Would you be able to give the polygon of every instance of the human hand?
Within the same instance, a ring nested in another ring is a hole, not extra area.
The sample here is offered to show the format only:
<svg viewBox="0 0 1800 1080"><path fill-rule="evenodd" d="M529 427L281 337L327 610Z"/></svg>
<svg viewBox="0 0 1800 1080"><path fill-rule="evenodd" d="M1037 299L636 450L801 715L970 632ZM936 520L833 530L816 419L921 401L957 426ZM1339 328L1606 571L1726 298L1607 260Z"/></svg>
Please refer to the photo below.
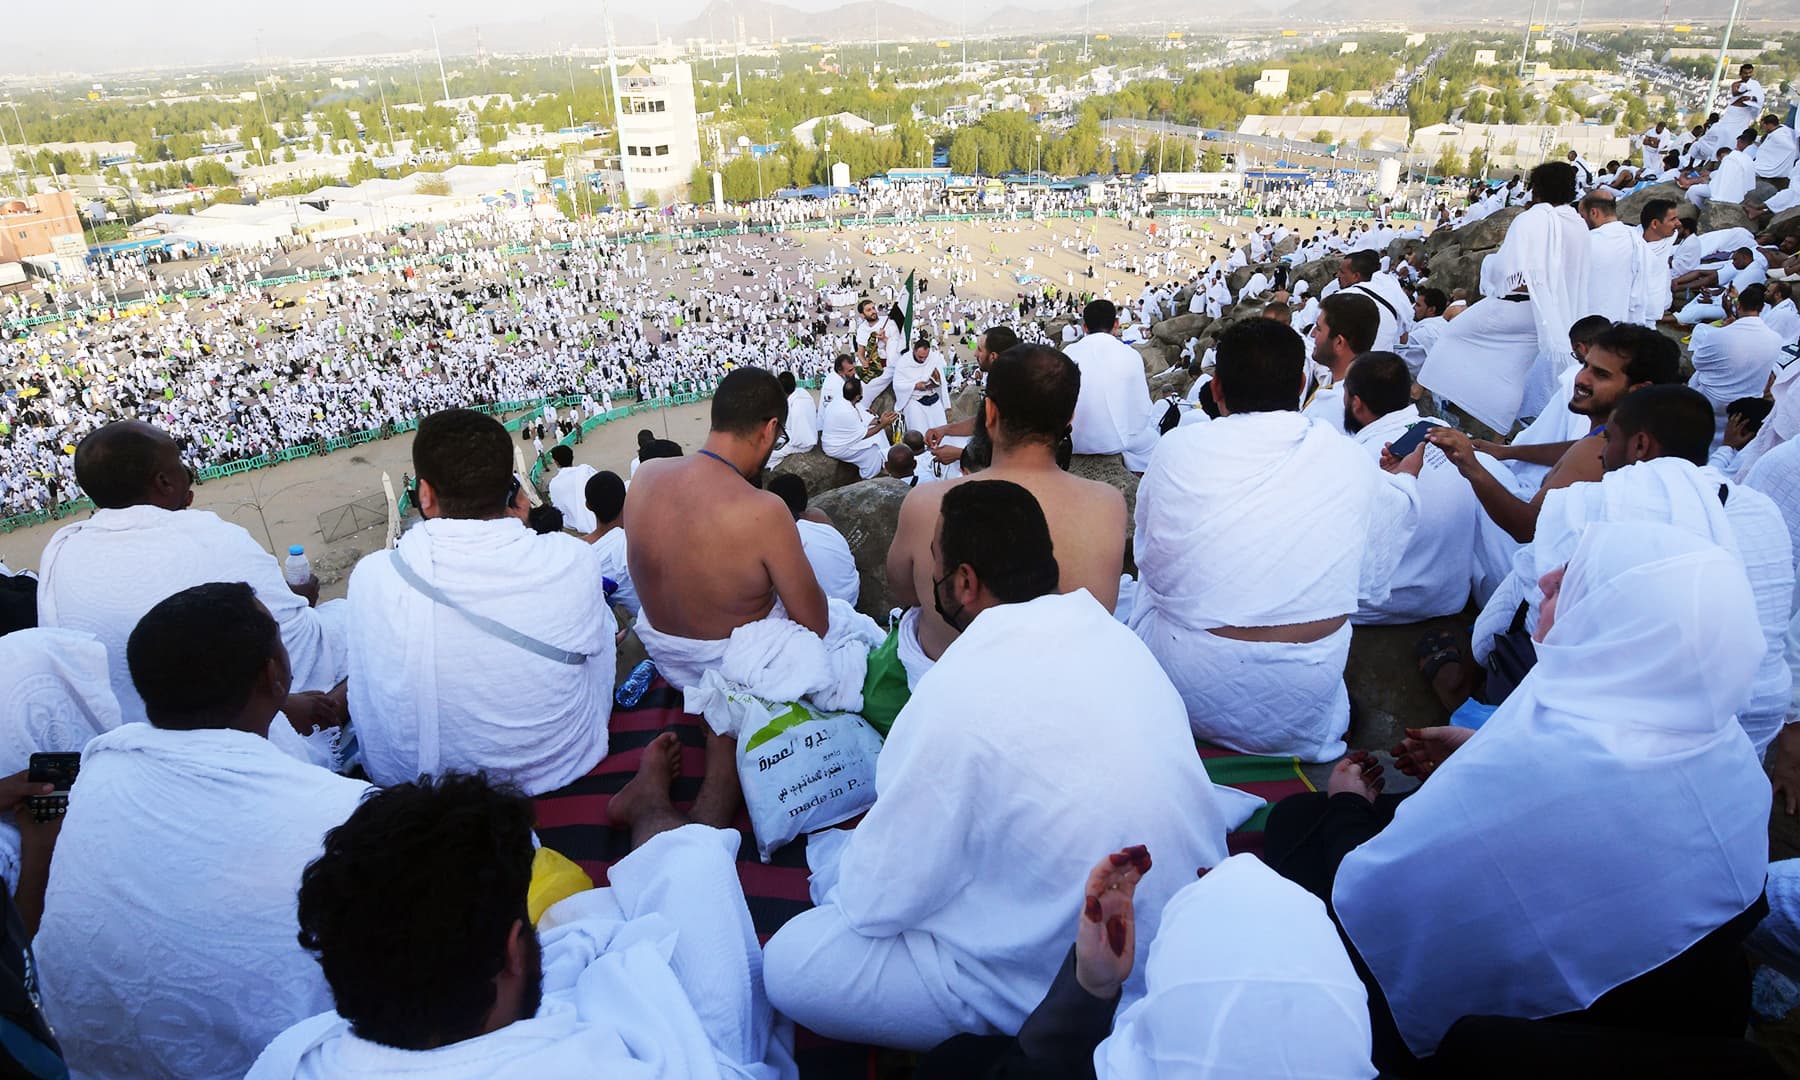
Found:
<svg viewBox="0 0 1800 1080"><path fill-rule="evenodd" d="M1403 473L1418 478L1422 468L1425 446L1423 441L1403 458L1396 458L1390 452L1390 444L1384 444L1381 455L1380 464L1385 471L1396 474Z"/></svg>
<svg viewBox="0 0 1800 1080"><path fill-rule="evenodd" d="M1723 436L1723 444L1734 450L1741 450L1754 438L1755 432L1749 430L1748 418L1742 413L1730 415Z"/></svg>
<svg viewBox="0 0 1800 1080"><path fill-rule="evenodd" d="M34 782L29 780L29 771L25 770L0 778L0 812L17 809L25 806L27 797L52 794L55 790L54 784L44 782Z"/></svg>
<svg viewBox="0 0 1800 1080"><path fill-rule="evenodd" d="M289 591L307 600L309 607L316 607L318 603L320 594L320 584L316 576L309 576L308 580L301 585L288 584Z"/></svg>
<svg viewBox="0 0 1800 1080"><path fill-rule="evenodd" d="M314 691L291 693L285 699L282 710L295 730L303 735L312 735L316 729L341 727L347 718L347 690L344 683L330 691Z"/></svg>
<svg viewBox="0 0 1800 1080"><path fill-rule="evenodd" d="M928 450L931 456L938 464L945 465L961 462L962 448L946 445L941 445Z"/></svg>
<svg viewBox="0 0 1800 1080"><path fill-rule="evenodd" d="M1084 892L1083 910L1078 922L1075 949L1076 980L1089 994L1107 1001L1117 997L1133 966L1135 950L1135 916L1133 902L1135 887L1153 863L1147 849L1140 844L1103 857L1090 871Z"/></svg>
<svg viewBox="0 0 1800 1080"><path fill-rule="evenodd" d="M1484 439L1473 439L1469 439L1472 450L1477 453L1484 453L1501 461L1512 460L1513 448L1508 444Z"/></svg>
<svg viewBox="0 0 1800 1080"><path fill-rule="evenodd" d="M1328 779L1327 790L1329 796L1348 793L1358 795L1372 803L1385 786L1382 766L1365 751L1353 751L1340 760L1333 769Z"/></svg>
<svg viewBox="0 0 1800 1080"><path fill-rule="evenodd" d="M1423 781L1435 772L1453 752L1475 734L1474 729L1455 726L1440 726L1420 729L1407 729L1405 737L1392 751L1396 766L1402 773Z"/></svg>
<svg viewBox="0 0 1800 1080"><path fill-rule="evenodd" d="M946 433L946 425L928 429L925 433L925 438L927 447L935 450L941 443Z"/></svg>
<svg viewBox="0 0 1800 1080"><path fill-rule="evenodd" d="M1463 433L1447 427L1435 426L1424 438L1431 445L1437 447L1464 476L1468 476L1472 470L1481 468L1475 455L1476 449L1471 439Z"/></svg>

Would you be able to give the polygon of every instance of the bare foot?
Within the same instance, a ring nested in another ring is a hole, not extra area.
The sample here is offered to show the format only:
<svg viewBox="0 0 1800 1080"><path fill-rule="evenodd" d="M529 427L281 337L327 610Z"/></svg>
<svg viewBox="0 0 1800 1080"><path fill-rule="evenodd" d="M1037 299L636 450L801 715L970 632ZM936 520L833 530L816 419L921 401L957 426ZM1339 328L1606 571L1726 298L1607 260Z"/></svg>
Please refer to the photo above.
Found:
<svg viewBox="0 0 1800 1080"><path fill-rule="evenodd" d="M706 734L706 762L704 780L689 813L695 822L719 828L730 828L743 804L741 787L737 770L737 745L734 737L714 734L709 728Z"/></svg>
<svg viewBox="0 0 1800 1080"><path fill-rule="evenodd" d="M670 787L680 768L681 749L678 737L672 732L661 733L644 749L638 772L608 803L608 816L613 824L631 829L633 849L656 834L689 822L688 818L674 808L670 799Z"/></svg>

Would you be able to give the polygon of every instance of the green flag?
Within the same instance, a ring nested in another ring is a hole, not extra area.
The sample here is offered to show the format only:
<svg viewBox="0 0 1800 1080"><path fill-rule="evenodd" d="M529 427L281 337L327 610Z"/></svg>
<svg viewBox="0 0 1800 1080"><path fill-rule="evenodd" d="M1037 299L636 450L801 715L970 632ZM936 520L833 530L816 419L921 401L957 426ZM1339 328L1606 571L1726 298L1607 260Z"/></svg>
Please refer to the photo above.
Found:
<svg viewBox="0 0 1800 1080"><path fill-rule="evenodd" d="M905 342L909 347L914 340L914 300L915 286L914 273L909 271L908 277L906 281L906 298L903 331L903 335Z"/></svg>

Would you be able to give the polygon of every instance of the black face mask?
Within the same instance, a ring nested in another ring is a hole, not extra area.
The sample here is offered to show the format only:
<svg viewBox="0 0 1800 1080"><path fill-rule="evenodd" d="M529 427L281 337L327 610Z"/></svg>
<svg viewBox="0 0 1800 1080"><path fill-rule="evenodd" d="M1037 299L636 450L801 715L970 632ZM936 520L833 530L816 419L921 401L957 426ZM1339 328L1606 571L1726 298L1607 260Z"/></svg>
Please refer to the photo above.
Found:
<svg viewBox="0 0 1800 1080"><path fill-rule="evenodd" d="M946 608L942 594L942 585L953 578L955 571L953 570L942 578L933 580L933 589L934 609L943 621L960 634L968 627L966 621L959 624L958 620L966 613L966 606L957 604L954 614Z"/></svg>

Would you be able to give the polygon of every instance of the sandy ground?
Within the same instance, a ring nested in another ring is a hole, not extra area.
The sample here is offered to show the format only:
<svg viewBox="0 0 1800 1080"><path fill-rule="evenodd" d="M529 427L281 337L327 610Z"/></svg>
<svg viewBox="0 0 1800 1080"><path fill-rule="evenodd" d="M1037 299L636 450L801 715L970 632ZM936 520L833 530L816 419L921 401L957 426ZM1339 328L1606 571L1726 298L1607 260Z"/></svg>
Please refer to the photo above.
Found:
<svg viewBox="0 0 1800 1080"><path fill-rule="evenodd" d="M410 473L410 434L209 482L197 489L194 505L242 525L262 544L284 555L288 544L304 544L320 578L325 598L341 595L353 561L382 544L383 532L378 526L328 544L324 541L319 518L347 504L382 492L381 473L390 475L398 495L403 474ZM1146 283L1142 277L1104 268L1104 261L1143 241L1143 234L1109 219L1053 219L1046 222L982 223L953 225L946 242L969 245L981 270L979 280L961 287L959 295L1008 299L1025 289L1015 281L1027 258L1035 261L1030 272L1066 288L1072 273L1075 288L1135 299ZM931 293L941 296L948 274L930 262L936 252L926 228L788 233L803 243L802 249L779 252L786 263L803 252L819 260L832 245L861 264L883 262L931 279ZM702 441L707 427L705 403L649 413L598 427L575 451L577 461L623 474L636 451L636 431L648 427L691 450ZM44 545L65 520L0 535L0 559L15 569L36 568ZM863 255L865 239L878 234L890 239L909 232L919 251L892 250L881 256ZM1059 243L1064 238L1092 239L1102 250L1092 282L1085 278L1086 258ZM307 286L289 286L286 294L304 297ZM1215 222L1215 235L1230 231ZM522 444L529 465L530 445Z"/></svg>

